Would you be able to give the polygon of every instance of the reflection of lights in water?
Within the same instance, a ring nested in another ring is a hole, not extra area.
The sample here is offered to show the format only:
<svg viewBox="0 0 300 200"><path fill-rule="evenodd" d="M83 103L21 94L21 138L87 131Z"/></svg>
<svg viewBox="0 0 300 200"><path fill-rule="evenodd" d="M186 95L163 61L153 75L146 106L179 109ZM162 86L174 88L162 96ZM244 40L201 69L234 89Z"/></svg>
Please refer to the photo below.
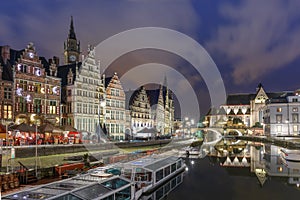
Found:
<svg viewBox="0 0 300 200"><path fill-rule="evenodd" d="M194 160L192 160L191 162L192 166L194 164Z"/></svg>
<svg viewBox="0 0 300 200"><path fill-rule="evenodd" d="M189 170L187 166L185 169L185 171L188 171Z"/></svg>

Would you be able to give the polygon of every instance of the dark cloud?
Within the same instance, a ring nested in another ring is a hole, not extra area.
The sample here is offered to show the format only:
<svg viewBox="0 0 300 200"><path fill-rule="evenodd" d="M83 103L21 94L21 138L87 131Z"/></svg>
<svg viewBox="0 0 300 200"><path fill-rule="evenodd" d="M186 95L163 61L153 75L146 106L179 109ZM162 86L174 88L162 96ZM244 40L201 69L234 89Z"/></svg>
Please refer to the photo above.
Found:
<svg viewBox="0 0 300 200"><path fill-rule="evenodd" d="M196 29L199 24L199 19L193 7L189 1L127 1L123 0L105 1L97 1L93 0L89 1L70 0L62 1L44 1L33 0L25 2L19 1L3 5L3 12L0 12L0 18L1 32L0 43L4 44L8 44L17 49L23 49L30 41L36 44L39 55L50 57L54 55L62 57L63 53L63 43L67 37L71 15L73 15L76 35L81 42L82 51L86 52L88 44L96 45L103 40L113 35L125 30L138 27L151 26L156 26L170 28L183 31L196 36Z"/></svg>
<svg viewBox="0 0 300 200"><path fill-rule="evenodd" d="M269 73L275 70L286 66L298 58L300 54L300 25L295 22L300 19L300 15L299 11L300 5L300 1L282 0L265 1L255 0L245 0L236 5L232 4L225 4L219 8L222 15L227 20L227 23L221 24L216 35L207 45L213 52L221 52L227 60L233 66L232 76L236 84L247 84L260 79Z"/></svg>

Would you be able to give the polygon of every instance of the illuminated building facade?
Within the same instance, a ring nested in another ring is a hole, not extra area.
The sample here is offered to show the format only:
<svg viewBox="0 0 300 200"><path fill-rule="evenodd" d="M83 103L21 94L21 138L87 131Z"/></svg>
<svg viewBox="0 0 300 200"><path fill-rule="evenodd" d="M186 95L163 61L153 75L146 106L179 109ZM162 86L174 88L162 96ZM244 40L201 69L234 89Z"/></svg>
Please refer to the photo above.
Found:
<svg viewBox="0 0 300 200"><path fill-rule="evenodd" d="M112 139L117 140L124 140L125 138L125 131L126 121L125 112L126 114L125 105L125 93L122 86L120 81L116 73L111 77L109 77L105 78L106 98L106 122L105 124L108 132L108 136Z"/></svg>
<svg viewBox="0 0 300 200"><path fill-rule="evenodd" d="M13 66L14 78L13 100L14 102L14 120L16 124L24 123L31 124L42 124L46 120L54 124L59 125L60 120L60 107L61 79L56 77L57 69L56 65L53 61L48 67L43 64L41 58L38 57L34 46L31 42L25 49L26 50L20 52L20 57L15 62ZM46 67L51 69L46 71Z"/></svg>

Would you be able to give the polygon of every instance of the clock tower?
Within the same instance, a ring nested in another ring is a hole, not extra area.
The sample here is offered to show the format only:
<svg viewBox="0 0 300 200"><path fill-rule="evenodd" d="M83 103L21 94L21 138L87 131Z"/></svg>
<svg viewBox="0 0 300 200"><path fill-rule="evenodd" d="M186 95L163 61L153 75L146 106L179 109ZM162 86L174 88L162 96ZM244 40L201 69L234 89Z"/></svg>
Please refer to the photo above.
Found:
<svg viewBox="0 0 300 200"><path fill-rule="evenodd" d="M77 41L76 36L74 29L73 21L73 17L71 15L71 19L70 28L67 40L64 43L64 58L65 64L67 64L74 63L79 61L80 51L80 41Z"/></svg>

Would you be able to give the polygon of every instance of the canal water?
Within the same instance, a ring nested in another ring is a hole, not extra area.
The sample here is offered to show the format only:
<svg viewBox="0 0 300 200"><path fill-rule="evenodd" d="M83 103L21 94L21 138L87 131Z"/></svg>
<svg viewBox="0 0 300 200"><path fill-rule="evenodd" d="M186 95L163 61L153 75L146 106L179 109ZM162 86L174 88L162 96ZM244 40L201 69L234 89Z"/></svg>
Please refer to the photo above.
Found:
<svg viewBox="0 0 300 200"><path fill-rule="evenodd" d="M183 176L183 181L178 184L164 199L173 200L207 200L217 199L228 200L252 200L256 199L263 200L283 200L287 199L292 200L300 199L300 162L293 162L285 161L280 154L281 147L265 144L242 141L236 141L222 140L215 145L204 147L201 151L201 156L192 156L184 158L188 169ZM154 197L151 199L160 199Z"/></svg>

